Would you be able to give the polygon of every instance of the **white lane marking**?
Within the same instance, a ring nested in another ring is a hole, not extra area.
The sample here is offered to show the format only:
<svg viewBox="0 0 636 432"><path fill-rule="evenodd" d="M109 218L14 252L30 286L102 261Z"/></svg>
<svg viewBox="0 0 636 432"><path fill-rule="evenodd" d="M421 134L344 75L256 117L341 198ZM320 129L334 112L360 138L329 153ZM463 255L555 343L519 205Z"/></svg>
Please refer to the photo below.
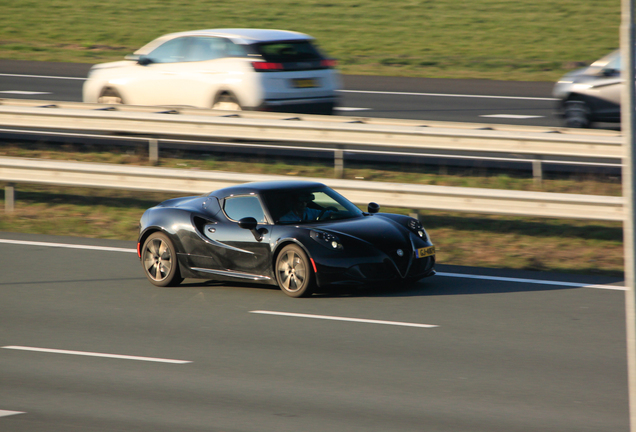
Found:
<svg viewBox="0 0 636 432"><path fill-rule="evenodd" d="M359 111L372 110L372 108L366 108L348 107L334 107L334 110L339 111L348 112L355 111Z"/></svg>
<svg viewBox="0 0 636 432"><path fill-rule="evenodd" d="M28 95L36 95L53 94L50 92L30 91L12 90L8 90L6 91L0 91L0 93L5 94Z"/></svg>
<svg viewBox="0 0 636 432"><path fill-rule="evenodd" d="M572 282L555 281L517 278L492 276L450 273L438 272L437 271L436 276L473 279L497 281L521 283L528 283L542 285L563 286L581 288L591 288L600 289L625 291L627 287L621 286L598 284L588 284Z"/></svg>
<svg viewBox="0 0 636 432"><path fill-rule="evenodd" d="M130 249L110 247L106 247L86 245L67 244L61 243L38 242L30 241L26 241L10 240L0 239L0 243L23 245L38 246L53 247L64 248L79 249L92 250L109 251L120 252L137 253L136 249Z"/></svg>
<svg viewBox="0 0 636 432"><path fill-rule="evenodd" d="M7 349L29 351L50 353L74 355L85 356L121 359L154 362L177 364L182 364L191 363L191 361L147 357L123 355L101 353L78 351L53 349L19 346L4 346L3 349Z"/></svg>
<svg viewBox="0 0 636 432"><path fill-rule="evenodd" d="M503 277L466 274L438 272L435 275L446 277L466 278L482 280L504 281L509 282L538 284L543 285L566 286L584 288L590 288L610 290L617 290L624 291L627 289L622 286L599 284L588 284L572 282L556 281ZM95 250L133 253L137 253L136 249L131 249L71 244L42 242L26 241L0 239L0 243L52 247Z"/></svg>
<svg viewBox="0 0 636 432"><path fill-rule="evenodd" d="M76 80L86 80L87 78L72 77L52 76L31 75L19 74L0 73L0 76L11 77L18 77L33 78L54 79Z"/></svg>
<svg viewBox="0 0 636 432"><path fill-rule="evenodd" d="M440 327L437 325L423 324L402 322L388 321L364 319L340 317L333 316L317 315L294 313L279 312L259 310L250 311L250 313L293 317L328 320L342 321L366 323L377 324L412 327L429 328Z"/></svg>
<svg viewBox="0 0 636 432"><path fill-rule="evenodd" d="M491 115L481 115L478 117L493 118L518 119L528 119L539 118L543 118L546 116L536 115L526 115L506 114L495 114Z"/></svg>
<svg viewBox="0 0 636 432"><path fill-rule="evenodd" d="M347 90L339 90L340 92L347 93L356 93L375 94L398 95L423 96L444 97L471 98L500 99L523 100L548 101L554 101L558 99L554 98L529 97L507 96L478 95L454 94L446 94L428 93L406 92L380 91Z"/></svg>
<svg viewBox="0 0 636 432"><path fill-rule="evenodd" d="M0 410L0 417L8 416L12 415L23 414L26 412L13 411L5 410Z"/></svg>

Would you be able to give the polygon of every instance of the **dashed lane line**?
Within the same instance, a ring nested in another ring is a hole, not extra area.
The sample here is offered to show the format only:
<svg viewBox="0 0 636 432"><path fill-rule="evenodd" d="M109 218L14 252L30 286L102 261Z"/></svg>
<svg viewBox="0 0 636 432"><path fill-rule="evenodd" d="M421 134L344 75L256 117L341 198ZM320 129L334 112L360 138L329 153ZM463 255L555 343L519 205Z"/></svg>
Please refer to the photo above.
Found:
<svg viewBox="0 0 636 432"><path fill-rule="evenodd" d="M26 95L39 95L52 94L52 92L37 91L33 91L13 90L7 90L5 91L0 91L1 94L5 94Z"/></svg>
<svg viewBox="0 0 636 432"><path fill-rule="evenodd" d="M4 410L0 410L0 417L2 417L14 415L21 414L25 414L25 412L15 411Z"/></svg>
<svg viewBox="0 0 636 432"><path fill-rule="evenodd" d="M387 325L425 328L431 328L440 327L437 325L425 324L402 322L366 319L332 316L295 313L280 312L261 310L254 310L249 313L258 314L292 317L327 320L352 322Z"/></svg>
<svg viewBox="0 0 636 432"><path fill-rule="evenodd" d="M526 119L530 119L543 118L546 116L538 115L532 115L510 114L492 114L490 115L481 115L478 117L488 118L492 118L513 119L517 119L521 120Z"/></svg>

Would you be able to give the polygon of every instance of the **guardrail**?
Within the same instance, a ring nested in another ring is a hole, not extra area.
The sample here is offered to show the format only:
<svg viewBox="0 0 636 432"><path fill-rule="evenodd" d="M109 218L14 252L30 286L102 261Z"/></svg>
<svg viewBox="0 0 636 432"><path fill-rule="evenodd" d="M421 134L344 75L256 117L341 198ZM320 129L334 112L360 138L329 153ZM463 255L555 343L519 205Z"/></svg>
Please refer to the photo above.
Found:
<svg viewBox="0 0 636 432"><path fill-rule="evenodd" d="M541 161L552 158L620 161L623 157L622 140L619 132L494 125L452 123L389 119L376 119L356 117L296 115L253 112L233 112L199 109L178 109L132 106L110 106L69 102L4 99L0 101L0 127L24 127L120 134L131 136L146 135L149 141L149 153L154 160L158 157L157 137L204 139L219 138L241 140L276 142L280 147L301 143L311 143L322 151L333 151L336 163L336 171L341 174L343 151L414 155L428 155L432 152L458 153L467 152L495 156L512 155L535 161L535 176L540 175Z"/></svg>
<svg viewBox="0 0 636 432"><path fill-rule="evenodd" d="M616 197L502 190L389 183L334 179L306 179L322 182L337 190L357 205L365 205L372 201L386 207L395 207L417 210L431 210L540 217L616 221L624 221L623 198ZM192 170L44 160L0 157L0 181L8 182L5 192L5 209L12 212L14 200L14 184L19 183L31 183L80 187L90 187L189 194L202 194L226 186L255 181L289 179L293 177Z"/></svg>

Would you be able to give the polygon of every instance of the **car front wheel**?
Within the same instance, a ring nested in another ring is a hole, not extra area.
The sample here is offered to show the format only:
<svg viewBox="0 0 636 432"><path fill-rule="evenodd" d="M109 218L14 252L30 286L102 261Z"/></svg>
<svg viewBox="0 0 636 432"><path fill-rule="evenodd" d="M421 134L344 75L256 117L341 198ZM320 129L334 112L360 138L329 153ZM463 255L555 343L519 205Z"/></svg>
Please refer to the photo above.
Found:
<svg viewBox="0 0 636 432"><path fill-rule="evenodd" d="M565 102L564 110L565 126L571 128L587 128L591 127L590 110L585 102L576 100L572 100Z"/></svg>
<svg viewBox="0 0 636 432"><path fill-rule="evenodd" d="M178 264L176 250L171 240L165 234L157 232L150 235L145 241L143 246L141 259L144 270L147 277L152 284L163 287L170 286L175 286L181 283L183 279L181 278Z"/></svg>
<svg viewBox="0 0 636 432"><path fill-rule="evenodd" d="M299 247L295 245L288 245L283 248L277 258L275 270L278 284L282 291L286 294L292 297L305 297L312 294L315 286L314 275L310 261L304 251Z"/></svg>

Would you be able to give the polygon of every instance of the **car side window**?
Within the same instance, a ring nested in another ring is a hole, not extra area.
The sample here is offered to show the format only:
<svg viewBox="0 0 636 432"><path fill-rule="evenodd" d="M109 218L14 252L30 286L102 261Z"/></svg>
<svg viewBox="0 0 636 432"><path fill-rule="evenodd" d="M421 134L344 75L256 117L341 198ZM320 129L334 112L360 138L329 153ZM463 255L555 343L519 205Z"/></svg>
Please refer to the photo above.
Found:
<svg viewBox="0 0 636 432"><path fill-rule="evenodd" d="M187 38L175 38L177 39L172 39L164 43L152 51L147 56L155 63L172 63L184 61L185 45Z"/></svg>
<svg viewBox="0 0 636 432"><path fill-rule="evenodd" d="M246 54L244 48L225 38L211 37L193 37L186 57L186 61L203 61L229 57L245 56Z"/></svg>
<svg viewBox="0 0 636 432"><path fill-rule="evenodd" d="M263 209L259 200L256 196L250 196L242 196L226 198L224 204L224 211L229 219L237 221L246 217L253 217L260 223L266 223L266 218Z"/></svg>

